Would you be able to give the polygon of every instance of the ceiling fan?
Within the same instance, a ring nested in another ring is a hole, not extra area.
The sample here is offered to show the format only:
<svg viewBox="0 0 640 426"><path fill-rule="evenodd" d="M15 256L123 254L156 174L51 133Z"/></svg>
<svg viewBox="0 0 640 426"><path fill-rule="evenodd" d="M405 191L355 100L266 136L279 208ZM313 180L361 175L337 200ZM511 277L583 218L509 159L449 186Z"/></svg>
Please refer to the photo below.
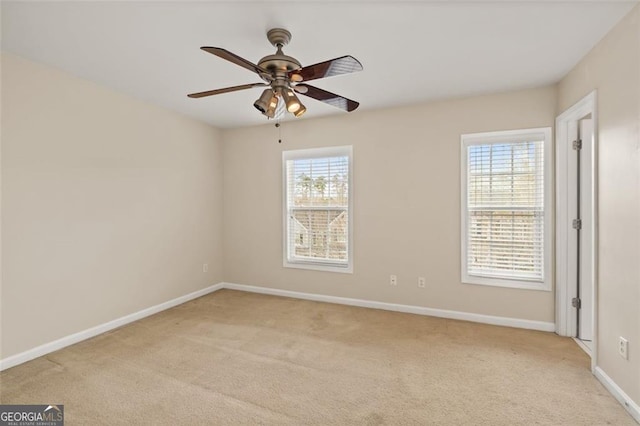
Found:
<svg viewBox="0 0 640 426"><path fill-rule="evenodd" d="M351 112L358 107L359 103L341 96L307 84L307 81L360 71L363 69L361 63L353 57L348 55L308 66L302 67L299 61L292 57L284 54L282 49L291 39L291 33L285 29L275 28L267 31L267 37L271 44L277 49L276 53L262 58L259 62L255 64L224 49L216 47L200 47L203 50L256 73L264 82L247 84L219 89L189 94L189 98L199 98L258 87L268 87L254 103L254 107L268 118L274 118L281 99L287 110L298 118L306 111L306 107L302 104L296 94L301 94L346 111Z"/></svg>

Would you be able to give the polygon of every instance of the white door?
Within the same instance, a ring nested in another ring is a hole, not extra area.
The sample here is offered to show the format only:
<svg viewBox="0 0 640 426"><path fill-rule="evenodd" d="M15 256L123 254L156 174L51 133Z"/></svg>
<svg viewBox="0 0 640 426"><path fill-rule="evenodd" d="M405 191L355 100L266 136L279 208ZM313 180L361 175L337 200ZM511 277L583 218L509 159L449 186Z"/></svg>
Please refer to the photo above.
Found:
<svg viewBox="0 0 640 426"><path fill-rule="evenodd" d="M580 301L579 303L577 327L577 337L583 341L588 342L593 341L593 333L594 269L592 264L593 236L590 230L594 229L592 215L594 199L594 195L592 191L594 187L593 176L593 120L589 118L582 118L578 124L578 138L581 142L581 149L576 150L577 162L577 174L576 179L577 187L577 211L581 226L576 231L578 255L577 287L577 294Z"/></svg>

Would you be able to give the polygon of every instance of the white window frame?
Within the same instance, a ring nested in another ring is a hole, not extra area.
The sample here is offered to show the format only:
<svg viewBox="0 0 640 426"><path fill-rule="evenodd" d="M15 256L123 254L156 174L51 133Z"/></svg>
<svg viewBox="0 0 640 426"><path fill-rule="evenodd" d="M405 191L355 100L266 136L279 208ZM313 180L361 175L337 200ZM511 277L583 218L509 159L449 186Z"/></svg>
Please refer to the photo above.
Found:
<svg viewBox="0 0 640 426"><path fill-rule="evenodd" d="M461 274L461 283L535 290L552 291L553 273L553 170L553 152L552 131L550 127L516 130L487 132L461 135ZM472 275L468 273L468 211L467 196L468 146L512 142L523 142L532 140L543 140L543 148L544 174L543 178L544 194L543 277L542 281L535 280L513 279L500 277Z"/></svg>
<svg viewBox="0 0 640 426"><path fill-rule="evenodd" d="M293 268L345 273L353 273L353 151L352 146L337 146L330 147L283 151L282 169L283 219L283 266L287 268ZM288 200L289 194L287 184L287 168L286 164L289 160L347 156L349 160L348 173L348 203L347 207L348 215L347 233L348 231L347 252L347 263L337 263L315 260L308 260L292 259L289 252L289 215Z"/></svg>

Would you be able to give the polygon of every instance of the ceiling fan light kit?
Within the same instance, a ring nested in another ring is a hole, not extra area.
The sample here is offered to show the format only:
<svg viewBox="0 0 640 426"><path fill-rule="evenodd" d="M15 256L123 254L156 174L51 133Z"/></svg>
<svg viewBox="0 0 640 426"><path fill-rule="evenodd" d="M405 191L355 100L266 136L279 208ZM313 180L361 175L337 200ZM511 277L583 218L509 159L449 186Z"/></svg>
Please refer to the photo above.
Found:
<svg viewBox="0 0 640 426"><path fill-rule="evenodd" d="M271 100L274 95L273 91L270 89L265 89L260 97L254 103L254 107L260 111L261 113L265 114L270 106Z"/></svg>
<svg viewBox="0 0 640 426"><path fill-rule="evenodd" d="M286 107L289 112L294 114L300 110L302 105L301 103L293 91L289 88L280 88L280 92L283 99L285 103Z"/></svg>
<svg viewBox="0 0 640 426"><path fill-rule="evenodd" d="M272 92L268 107L264 114L265 115L269 118L274 118L277 108L279 101L279 99L274 92Z"/></svg>
<svg viewBox="0 0 640 426"><path fill-rule="evenodd" d="M269 86L254 103L254 107L268 118L274 118L281 98L287 111L298 117L302 116L307 109L299 99L296 93L315 99L348 112L355 110L360 103L307 84L307 81L360 71L363 67L358 60L349 55L341 57L304 67L294 58L283 53L282 48L288 44L291 39L291 32L281 28L275 28L267 31L267 38L276 49L276 53L262 58L255 64L224 49L215 47L201 47L201 49L256 73L265 83L254 83L189 94L189 98L200 98L225 93L259 87Z"/></svg>

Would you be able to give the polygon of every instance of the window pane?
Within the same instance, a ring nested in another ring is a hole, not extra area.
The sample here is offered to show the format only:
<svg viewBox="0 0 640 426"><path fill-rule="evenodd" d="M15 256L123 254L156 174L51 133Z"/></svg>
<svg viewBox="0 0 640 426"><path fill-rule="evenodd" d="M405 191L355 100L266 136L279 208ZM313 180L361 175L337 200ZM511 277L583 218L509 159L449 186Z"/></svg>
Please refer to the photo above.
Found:
<svg viewBox="0 0 640 426"><path fill-rule="evenodd" d="M301 159L289 161L294 186L293 201L293 206L348 206L348 157L333 157L329 158Z"/></svg>
<svg viewBox="0 0 640 426"><path fill-rule="evenodd" d="M469 215L468 273L489 276L529 279L538 279L542 276L543 260L543 231L544 215L540 212L518 211L471 211Z"/></svg>
<svg viewBox="0 0 640 426"><path fill-rule="evenodd" d="M329 209L315 210L296 209L292 211L291 229L294 249L293 256L303 258L347 261L347 211L343 209Z"/></svg>
<svg viewBox="0 0 640 426"><path fill-rule="evenodd" d="M512 206L529 207L542 206L544 201L543 180L544 176L543 157L543 141L527 142L473 145L468 148L468 207L491 207Z"/></svg>

